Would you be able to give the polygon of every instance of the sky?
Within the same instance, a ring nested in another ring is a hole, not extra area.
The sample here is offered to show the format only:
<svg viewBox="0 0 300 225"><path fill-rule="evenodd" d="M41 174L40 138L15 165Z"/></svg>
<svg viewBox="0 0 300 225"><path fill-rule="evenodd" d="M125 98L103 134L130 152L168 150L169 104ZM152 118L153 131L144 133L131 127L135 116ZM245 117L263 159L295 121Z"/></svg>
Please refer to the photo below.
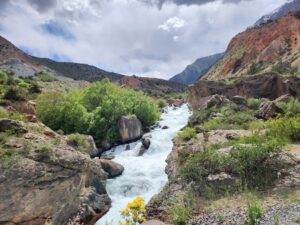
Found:
<svg viewBox="0 0 300 225"><path fill-rule="evenodd" d="M49 58L60 61L77 62L94 65L102 69L123 74L154 77L168 79L180 72L189 64L193 62L198 58L225 51L230 40L237 34L253 24L262 16L282 5L287 0L0 0L0 34L29 54L36 56Z"/></svg>

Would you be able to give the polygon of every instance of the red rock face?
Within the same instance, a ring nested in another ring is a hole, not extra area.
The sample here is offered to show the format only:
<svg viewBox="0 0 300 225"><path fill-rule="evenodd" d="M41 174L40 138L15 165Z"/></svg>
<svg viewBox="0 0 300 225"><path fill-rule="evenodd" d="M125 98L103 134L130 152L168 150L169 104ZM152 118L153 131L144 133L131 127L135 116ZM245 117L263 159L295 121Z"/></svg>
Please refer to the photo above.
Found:
<svg viewBox="0 0 300 225"><path fill-rule="evenodd" d="M283 17L277 21L272 22L259 27L249 29L235 36L230 43L227 49L224 57L220 62L210 69L210 70L205 76L206 79L218 79L226 77L232 77L246 75L252 62L260 62L265 66L264 70L265 72L269 64L277 62L280 59L284 61L288 60L293 61L298 56L294 56L300 51L300 19L293 15L289 15L284 17Z"/></svg>

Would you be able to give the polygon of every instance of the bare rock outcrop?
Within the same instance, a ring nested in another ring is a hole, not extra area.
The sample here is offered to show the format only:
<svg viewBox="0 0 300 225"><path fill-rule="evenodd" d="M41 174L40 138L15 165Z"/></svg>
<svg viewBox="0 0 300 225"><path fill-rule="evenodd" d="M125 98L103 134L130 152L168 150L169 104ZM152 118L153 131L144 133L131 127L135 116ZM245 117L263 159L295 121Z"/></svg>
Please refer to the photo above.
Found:
<svg viewBox="0 0 300 225"><path fill-rule="evenodd" d="M139 119L134 115L131 115L127 116L122 116L118 122L118 127L119 133L121 137L121 141L124 143L130 142L139 139L143 134L142 125Z"/></svg>
<svg viewBox="0 0 300 225"><path fill-rule="evenodd" d="M300 78L294 77L283 77L275 73L270 73L266 74L239 78L234 82L229 85L222 81L214 81L200 80L193 85L188 88L188 95L187 100L192 109L195 110L206 107L205 105L212 95L222 95L230 99L235 96L241 96L245 98L267 98L271 100L274 100L279 97L287 94L299 98L300 96Z"/></svg>
<svg viewBox="0 0 300 225"><path fill-rule="evenodd" d="M255 115L256 118L267 120L267 119L275 117L277 113L283 113L283 110L281 108L277 107L275 103L272 101L267 100L263 102L262 102L258 110Z"/></svg>
<svg viewBox="0 0 300 225"><path fill-rule="evenodd" d="M19 145L10 145L0 144L1 151L0 160L0 224L43 225L47 220L52 224L59 224L63 225L70 224L93 224L109 210L111 201L106 191L105 186L107 175L103 170L100 161L92 160L88 154L82 153L67 144L67 138L52 131L55 135L53 136L46 136L42 130L51 130L40 123L34 123L35 129L26 128L27 134L11 135L5 138L5 142L8 143L12 140ZM18 121L2 120L1 130L5 127L21 129L25 130L24 125ZM10 155L9 152L15 152Z"/></svg>
<svg viewBox="0 0 300 225"><path fill-rule="evenodd" d="M123 173L124 169L125 168L121 165L111 160L104 159L100 159L101 164L104 171L108 174L108 178L113 178L119 176Z"/></svg>

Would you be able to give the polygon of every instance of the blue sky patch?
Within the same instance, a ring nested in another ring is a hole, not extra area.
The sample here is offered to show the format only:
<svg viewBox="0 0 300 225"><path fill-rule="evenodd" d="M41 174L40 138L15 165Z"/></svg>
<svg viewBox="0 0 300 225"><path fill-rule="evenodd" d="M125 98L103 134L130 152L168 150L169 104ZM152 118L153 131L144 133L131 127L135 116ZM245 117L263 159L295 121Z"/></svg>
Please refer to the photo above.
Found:
<svg viewBox="0 0 300 225"><path fill-rule="evenodd" d="M58 23L54 21L50 21L47 23L45 23L41 25L41 27L42 31L51 35L61 37L65 39L71 40L76 38L75 37L75 36L61 25Z"/></svg>

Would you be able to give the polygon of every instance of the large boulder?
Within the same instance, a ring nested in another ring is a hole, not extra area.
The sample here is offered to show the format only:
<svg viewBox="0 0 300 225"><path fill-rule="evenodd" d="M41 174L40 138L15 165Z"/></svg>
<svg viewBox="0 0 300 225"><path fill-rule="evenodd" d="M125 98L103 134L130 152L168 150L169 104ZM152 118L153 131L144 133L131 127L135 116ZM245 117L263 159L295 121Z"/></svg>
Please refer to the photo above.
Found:
<svg viewBox="0 0 300 225"><path fill-rule="evenodd" d="M108 174L108 178L113 178L119 176L123 173L124 169L125 168L121 165L117 163L110 160L104 159L100 159L101 164L104 171Z"/></svg>
<svg viewBox="0 0 300 225"><path fill-rule="evenodd" d="M17 121L5 118L1 118L3 119L0 119L0 132L11 131L22 133L27 133L28 131L25 125L22 121Z"/></svg>
<svg viewBox="0 0 300 225"><path fill-rule="evenodd" d="M134 115L131 115L127 116L122 116L118 122L118 127L119 133L121 137L121 141L124 143L125 143L137 140L138 139L143 135L142 126L142 125L139 119Z"/></svg>
<svg viewBox="0 0 300 225"><path fill-rule="evenodd" d="M87 140L89 144L89 146L87 150L87 152L90 156L92 158L99 156L102 152L100 149L98 149L96 145L93 137L89 135L88 137L87 135Z"/></svg>
<svg viewBox="0 0 300 225"><path fill-rule="evenodd" d="M238 96L234 96L230 98L231 101L238 105L247 105L247 101L244 97L240 96L236 95Z"/></svg>
<svg viewBox="0 0 300 225"><path fill-rule="evenodd" d="M283 110L281 108L277 107L275 103L271 101L267 100L263 102L262 102L258 110L255 114L255 117L259 119L262 119L267 120L267 119L275 117L278 113L283 113Z"/></svg>

